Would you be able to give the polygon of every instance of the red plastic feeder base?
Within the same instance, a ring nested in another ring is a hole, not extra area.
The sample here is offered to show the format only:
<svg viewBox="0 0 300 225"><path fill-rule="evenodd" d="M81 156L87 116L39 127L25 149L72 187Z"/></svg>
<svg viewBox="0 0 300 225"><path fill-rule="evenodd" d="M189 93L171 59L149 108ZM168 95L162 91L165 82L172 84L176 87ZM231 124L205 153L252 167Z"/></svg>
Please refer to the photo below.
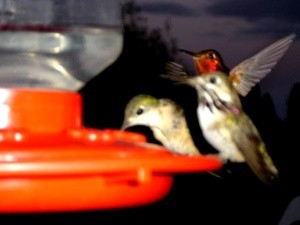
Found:
<svg viewBox="0 0 300 225"><path fill-rule="evenodd" d="M71 92L42 90L20 89L0 89L0 200L0 213L58 212L63 211L110 209L137 206L151 203L159 200L168 194L172 186L173 173L211 171L219 168L223 165L217 158L205 156L192 157L176 155L159 146L146 143L145 136L129 132L106 129L102 130L83 128L81 118L81 98L79 94Z"/></svg>

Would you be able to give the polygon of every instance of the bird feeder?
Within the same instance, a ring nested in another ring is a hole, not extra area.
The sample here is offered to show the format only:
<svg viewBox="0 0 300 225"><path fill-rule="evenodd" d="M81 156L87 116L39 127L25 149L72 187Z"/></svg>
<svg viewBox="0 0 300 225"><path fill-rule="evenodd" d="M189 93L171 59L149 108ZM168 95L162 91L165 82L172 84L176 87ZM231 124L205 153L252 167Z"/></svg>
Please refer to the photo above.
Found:
<svg viewBox="0 0 300 225"><path fill-rule="evenodd" d="M17 213L62 212L80 210L95 210L130 207L153 203L166 196L172 187L174 174L209 171L221 168L221 162L216 158L205 156L197 156L193 157L173 154L162 147L148 143L144 135L133 132L109 129L95 129L84 127L82 121L82 99L78 91L85 83L98 74L115 61L122 49L121 5L117 0L63 0L3 0L0 4L0 171L0 213Z"/></svg>

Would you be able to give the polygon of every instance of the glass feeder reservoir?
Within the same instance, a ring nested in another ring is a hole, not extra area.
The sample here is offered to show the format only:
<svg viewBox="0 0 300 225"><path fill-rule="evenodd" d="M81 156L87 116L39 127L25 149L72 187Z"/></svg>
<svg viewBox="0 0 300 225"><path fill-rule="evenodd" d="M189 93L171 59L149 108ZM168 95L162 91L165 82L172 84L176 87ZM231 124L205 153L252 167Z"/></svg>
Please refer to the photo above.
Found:
<svg viewBox="0 0 300 225"><path fill-rule="evenodd" d="M122 50L122 41L121 6L118 0L0 0L0 200L0 213L19 213L106 209L137 206L151 203L160 199L168 193L172 185L174 173L208 171L221 167L221 162L215 158L202 156L192 157L176 155L159 146L149 144L143 135L124 131L105 129L101 130L85 128L82 124L82 98L77 92L88 81L114 62Z"/></svg>

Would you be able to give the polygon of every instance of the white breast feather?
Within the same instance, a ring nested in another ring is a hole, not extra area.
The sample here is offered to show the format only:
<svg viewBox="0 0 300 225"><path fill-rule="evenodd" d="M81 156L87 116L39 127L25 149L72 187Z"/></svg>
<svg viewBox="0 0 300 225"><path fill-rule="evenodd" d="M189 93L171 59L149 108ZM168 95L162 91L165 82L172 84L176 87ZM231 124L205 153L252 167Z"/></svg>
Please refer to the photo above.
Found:
<svg viewBox="0 0 300 225"><path fill-rule="evenodd" d="M197 109L200 127L201 127L203 134L206 139L216 150L220 152L220 156L224 161L229 160L235 162L243 162L244 158L238 150L232 141L230 131L224 128L220 127L217 128L216 125L218 123L222 123L226 118L225 114L219 112L216 108L212 108L213 112L208 106L200 105Z"/></svg>

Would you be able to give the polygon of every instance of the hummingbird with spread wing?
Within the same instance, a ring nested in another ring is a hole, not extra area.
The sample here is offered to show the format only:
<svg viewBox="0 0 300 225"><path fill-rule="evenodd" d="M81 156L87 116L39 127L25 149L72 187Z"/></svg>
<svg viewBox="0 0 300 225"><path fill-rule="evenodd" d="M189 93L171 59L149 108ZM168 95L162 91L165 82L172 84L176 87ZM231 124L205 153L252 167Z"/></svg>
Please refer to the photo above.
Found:
<svg viewBox="0 0 300 225"><path fill-rule="evenodd" d="M259 133L256 127L248 115L243 110L239 95L237 90L230 79L228 75L222 72L217 71L205 73L201 76L175 77L175 81L191 86L196 90L198 98L197 114L200 127L206 140L219 152L219 156L225 163L228 161L240 163L246 162L251 169L262 182L270 185L273 181L278 179L278 171L267 151L266 146Z"/></svg>
<svg viewBox="0 0 300 225"><path fill-rule="evenodd" d="M253 56L243 61L231 69L226 66L220 53L216 50L212 49L208 49L197 52L193 52L186 50L182 49L178 50L192 56L195 66L197 73L193 74L189 73L183 66L175 62L169 62L166 66L167 74L174 76L205 75L208 72L220 71L225 73L229 75L229 79L238 92L240 96L246 96L250 90L268 74L269 74L278 62L285 54L292 43L296 36L294 33L292 33L280 39L268 46L263 49Z"/></svg>

